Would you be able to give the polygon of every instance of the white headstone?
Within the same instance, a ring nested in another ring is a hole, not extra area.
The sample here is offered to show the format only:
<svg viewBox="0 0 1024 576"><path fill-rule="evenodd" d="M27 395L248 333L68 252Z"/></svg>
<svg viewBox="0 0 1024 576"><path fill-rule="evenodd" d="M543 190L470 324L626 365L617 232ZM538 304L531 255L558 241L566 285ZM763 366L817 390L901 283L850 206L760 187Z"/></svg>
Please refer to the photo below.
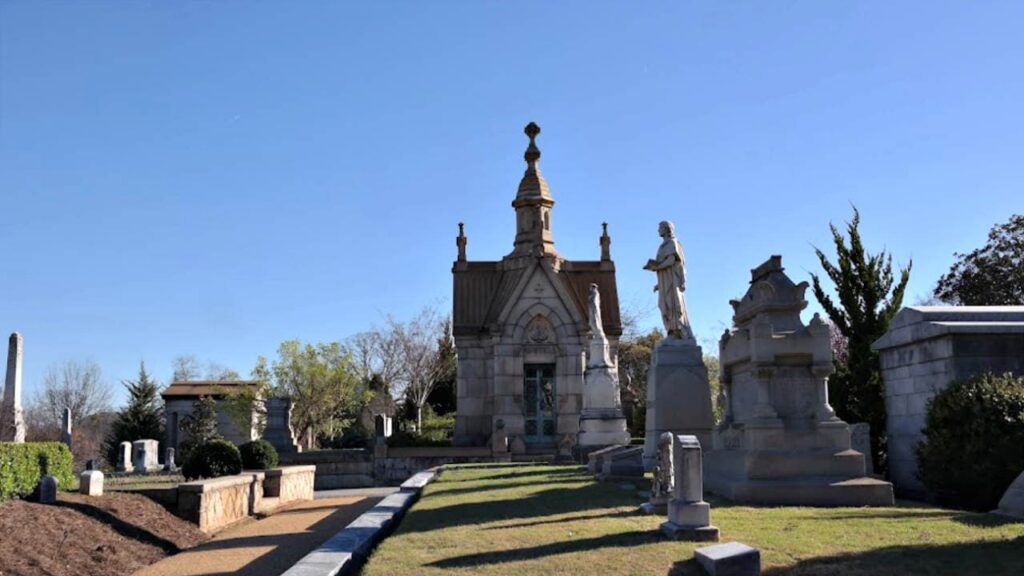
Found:
<svg viewBox="0 0 1024 576"><path fill-rule="evenodd" d="M172 447L167 447L165 450L165 459L164 470L167 471L174 472L178 470L175 460L175 449Z"/></svg>
<svg viewBox="0 0 1024 576"><path fill-rule="evenodd" d="M710 524L710 505L703 500L703 478L701 446L696 436L688 435L675 435L672 448L672 457L674 469L673 480L673 498L668 505L668 520L661 525L662 532L674 539L698 541L718 541L719 529Z"/></svg>
<svg viewBox="0 0 1024 576"><path fill-rule="evenodd" d="M135 473L144 473L161 470L158 455L159 441L151 439L133 441L132 448L132 459L133 469Z"/></svg>
<svg viewBox="0 0 1024 576"><path fill-rule="evenodd" d="M132 471L132 443L128 441L124 441L119 444L118 461L116 467L117 471L123 472Z"/></svg>
<svg viewBox="0 0 1024 576"><path fill-rule="evenodd" d="M25 442L25 425L23 417L21 399L22 375L23 341L21 335L16 332L11 334L9 341L6 376L3 403L0 409L0 441L20 443Z"/></svg>
<svg viewBox="0 0 1024 576"><path fill-rule="evenodd" d="M81 473L79 489L80 494L91 496L102 496L104 488L104 476L102 472L98 470L87 470Z"/></svg>

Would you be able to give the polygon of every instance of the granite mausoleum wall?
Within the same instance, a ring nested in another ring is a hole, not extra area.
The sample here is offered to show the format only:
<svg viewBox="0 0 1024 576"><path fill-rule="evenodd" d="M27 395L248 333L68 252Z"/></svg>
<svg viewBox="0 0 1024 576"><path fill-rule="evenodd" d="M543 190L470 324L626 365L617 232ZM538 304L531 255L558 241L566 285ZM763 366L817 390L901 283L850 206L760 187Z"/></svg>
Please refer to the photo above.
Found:
<svg viewBox="0 0 1024 576"><path fill-rule="evenodd" d="M901 310L894 318L887 333L872 345L879 353L885 389L890 477L898 496L919 498L927 496L925 489L916 476L915 446L924 438L921 431L925 424L928 400L951 383L984 372L1024 374L1024 306L1010 307L908 307Z"/></svg>

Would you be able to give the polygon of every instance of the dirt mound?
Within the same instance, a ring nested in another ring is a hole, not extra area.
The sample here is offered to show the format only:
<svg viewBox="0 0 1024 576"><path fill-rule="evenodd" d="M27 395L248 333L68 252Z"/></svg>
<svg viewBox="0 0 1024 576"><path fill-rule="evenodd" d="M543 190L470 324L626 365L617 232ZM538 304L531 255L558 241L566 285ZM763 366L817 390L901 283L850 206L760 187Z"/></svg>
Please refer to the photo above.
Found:
<svg viewBox="0 0 1024 576"><path fill-rule="evenodd" d="M208 539L196 526L176 517L159 505L143 496L124 493L109 492L100 498L61 492L57 505L44 505L22 501L11 501L0 505L0 576L128 575L167 556L192 547Z"/></svg>

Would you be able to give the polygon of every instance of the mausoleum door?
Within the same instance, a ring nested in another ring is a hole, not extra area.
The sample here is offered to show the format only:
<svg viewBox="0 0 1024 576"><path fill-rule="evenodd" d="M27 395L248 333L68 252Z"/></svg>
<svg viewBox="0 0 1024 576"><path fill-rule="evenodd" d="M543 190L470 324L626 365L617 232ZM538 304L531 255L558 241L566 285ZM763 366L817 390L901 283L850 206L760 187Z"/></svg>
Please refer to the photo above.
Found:
<svg viewBox="0 0 1024 576"><path fill-rule="evenodd" d="M524 391L525 433L527 442L536 443L553 442L555 434L555 423L556 419L555 408L556 391L555 384L555 364L526 364L524 368Z"/></svg>

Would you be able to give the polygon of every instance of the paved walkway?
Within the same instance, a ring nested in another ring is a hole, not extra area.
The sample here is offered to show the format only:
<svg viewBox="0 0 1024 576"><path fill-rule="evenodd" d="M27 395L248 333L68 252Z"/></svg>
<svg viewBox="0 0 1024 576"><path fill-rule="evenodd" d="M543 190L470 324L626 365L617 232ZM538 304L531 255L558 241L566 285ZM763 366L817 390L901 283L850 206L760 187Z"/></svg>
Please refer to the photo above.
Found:
<svg viewBox="0 0 1024 576"><path fill-rule="evenodd" d="M376 504L383 496L376 493L375 489L333 490L316 494L316 499L258 521L248 521L219 533L209 542L165 559L135 573L135 576L225 576L229 575L258 576L273 576L281 574L364 512Z"/></svg>

